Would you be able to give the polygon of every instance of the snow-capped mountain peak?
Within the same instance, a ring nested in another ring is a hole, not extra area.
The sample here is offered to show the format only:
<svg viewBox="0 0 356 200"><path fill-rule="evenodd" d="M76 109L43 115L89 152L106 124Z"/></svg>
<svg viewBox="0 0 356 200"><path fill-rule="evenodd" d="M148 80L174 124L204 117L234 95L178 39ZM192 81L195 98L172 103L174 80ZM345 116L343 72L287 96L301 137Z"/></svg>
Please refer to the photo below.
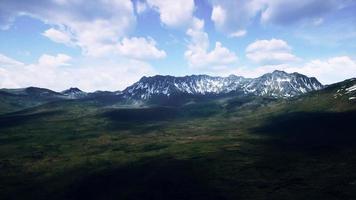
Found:
<svg viewBox="0 0 356 200"><path fill-rule="evenodd" d="M126 98L147 100L155 96L164 96L168 97L179 94L196 95L221 95L231 93L238 93L262 96L281 97L291 97L315 90L321 89L324 86L314 78L310 78L304 75L297 73L288 73L276 70L275 72L269 73L257 78L245 78L241 76L231 75L227 77L223 77L203 75L195 75L180 77L158 75L151 77L143 77L137 82L123 91L123 94Z"/></svg>
<svg viewBox="0 0 356 200"><path fill-rule="evenodd" d="M255 93L253 94L261 96L284 97L291 97L308 92L321 89L323 86L316 78L312 77L310 78L304 75L297 73L287 73L283 71L275 70L274 72L265 74L258 78L254 79L248 84L244 87L245 91Z"/></svg>

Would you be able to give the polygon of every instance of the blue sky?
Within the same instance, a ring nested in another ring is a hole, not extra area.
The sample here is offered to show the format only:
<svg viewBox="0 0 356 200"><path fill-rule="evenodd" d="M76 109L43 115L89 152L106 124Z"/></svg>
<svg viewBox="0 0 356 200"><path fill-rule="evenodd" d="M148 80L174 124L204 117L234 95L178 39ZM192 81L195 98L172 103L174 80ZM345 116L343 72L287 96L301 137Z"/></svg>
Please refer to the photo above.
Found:
<svg viewBox="0 0 356 200"><path fill-rule="evenodd" d="M224 76L234 74L249 77L256 77L276 69L292 72L297 72L316 77L324 84L328 84L356 76L356 3L352 0L138 0L97 0L93 1L75 0L0 0L0 88L18 88L31 86L44 87L59 91L72 87L78 87L86 91L105 90L121 90L144 76L159 74L180 76L192 74L204 74Z"/></svg>

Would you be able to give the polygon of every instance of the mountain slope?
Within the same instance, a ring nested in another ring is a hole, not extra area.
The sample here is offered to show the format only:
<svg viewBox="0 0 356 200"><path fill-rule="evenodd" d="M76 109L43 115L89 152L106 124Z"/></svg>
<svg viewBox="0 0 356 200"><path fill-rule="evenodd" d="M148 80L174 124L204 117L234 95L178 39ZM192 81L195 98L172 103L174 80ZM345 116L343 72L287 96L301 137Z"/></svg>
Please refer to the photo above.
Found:
<svg viewBox="0 0 356 200"><path fill-rule="evenodd" d="M34 98L43 99L50 99L61 98L62 96L62 94L48 89L35 87L27 87L29 88L11 89L1 89L0 92L2 92L4 94L16 96L26 96Z"/></svg>
<svg viewBox="0 0 356 200"><path fill-rule="evenodd" d="M349 79L344 81L340 83L335 84L333 87L337 88L337 89L334 95L334 98L345 98L349 100L350 101L356 101L356 80L354 77L353 79Z"/></svg>
<svg viewBox="0 0 356 200"><path fill-rule="evenodd" d="M16 89L1 89L0 92L0 113L3 113L12 112L32 107L40 105L49 102L64 99L64 96L60 93L54 92L54 91L42 88L30 87L26 88Z"/></svg>
<svg viewBox="0 0 356 200"><path fill-rule="evenodd" d="M296 97L296 99L290 101L291 103L290 107L296 110L305 111L303 110L320 112L331 111L346 111L356 109L356 79L349 79L344 81L333 84L327 86L323 89L315 91Z"/></svg>

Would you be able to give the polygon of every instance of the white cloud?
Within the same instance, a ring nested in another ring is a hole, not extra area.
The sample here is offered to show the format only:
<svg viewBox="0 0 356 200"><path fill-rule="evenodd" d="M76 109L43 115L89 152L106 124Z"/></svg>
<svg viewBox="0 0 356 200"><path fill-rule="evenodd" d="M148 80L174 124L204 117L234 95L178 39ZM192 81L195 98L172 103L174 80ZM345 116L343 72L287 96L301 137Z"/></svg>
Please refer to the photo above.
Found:
<svg viewBox="0 0 356 200"><path fill-rule="evenodd" d="M212 0L212 13L211 18L215 25L216 29L229 35L237 32L244 29L249 24L251 19L261 10L264 5L261 0L251 0L247 1L243 0L233 0L235 1L227 0Z"/></svg>
<svg viewBox="0 0 356 200"><path fill-rule="evenodd" d="M299 1L291 0L278 0L268 1L262 0L262 3L266 3L266 9L262 11L261 20L263 23L267 22L283 25L291 24L292 23L307 19L313 21L316 17L320 17L324 15L329 12L339 9L341 4L347 3L347 0L340 0L342 1L336 0L297 0Z"/></svg>
<svg viewBox="0 0 356 200"><path fill-rule="evenodd" d="M0 22L3 26L10 23L19 15L25 15L39 19L45 23L53 26L42 34L56 42L67 44L73 43L81 48L85 55L94 56L101 56L110 53L111 48L118 43L124 37L128 34L136 23L136 18L134 12L133 3L129 0L116 0L112 1L104 0L91 1L77 0L59 0L53 1L39 0L18 1L6 0L0 4Z"/></svg>
<svg viewBox="0 0 356 200"><path fill-rule="evenodd" d="M314 76L318 78L318 80L325 84L335 83L336 82L342 81L348 78L356 77L356 60L353 59L347 56L341 56L339 57L334 57L324 60L317 59L311 61L307 63L301 67L286 67L285 70L288 71L297 71L306 75L310 76Z"/></svg>
<svg viewBox="0 0 356 200"><path fill-rule="evenodd" d="M45 36L54 41L54 42L61 43L65 44L70 45L72 44L71 37L67 32L65 32L52 28L51 28L47 30L42 34Z"/></svg>
<svg viewBox="0 0 356 200"><path fill-rule="evenodd" d="M224 24L226 21L226 11L221 5L217 5L213 7L211 18L214 23L215 21L215 24L216 26L222 28L220 27L224 26Z"/></svg>
<svg viewBox="0 0 356 200"><path fill-rule="evenodd" d="M208 35L204 30L204 21L197 18L194 18L192 25L192 27L187 30L186 33L191 39L188 48L193 51L200 51L198 50L207 51L205 50L209 48L209 40Z"/></svg>
<svg viewBox="0 0 356 200"><path fill-rule="evenodd" d="M38 65L43 66L55 66L53 67L69 65L68 62L69 61L72 59L71 57L65 54L57 54L56 56L52 56L47 54L45 54L41 56L38 61Z"/></svg>
<svg viewBox="0 0 356 200"><path fill-rule="evenodd" d="M8 57L2 54L0 54L0 66L4 67L9 66L19 66L24 65L23 63L16 60Z"/></svg>
<svg viewBox="0 0 356 200"><path fill-rule="evenodd" d="M148 6L147 6L146 2L137 1L136 4L135 8L136 6L136 11L138 14L142 14L143 13L147 10Z"/></svg>
<svg viewBox="0 0 356 200"><path fill-rule="evenodd" d="M156 46L156 42L151 38L147 39L143 38L131 37L133 38L124 38L120 44L118 46L118 50L120 54L129 57L137 59L157 59L166 57L166 55L165 51L157 49Z"/></svg>
<svg viewBox="0 0 356 200"><path fill-rule="evenodd" d="M316 19L321 19L325 14L344 8L352 2L348 0L297 0L299 1L291 0L215 0L211 0L212 8L213 8L211 18L214 23L217 30L230 34L236 32L237 30L244 29L251 24L254 19L256 19L262 23L267 24L269 23L281 25L287 25L306 20L312 22ZM322 21L318 20L315 22L319 23Z"/></svg>
<svg viewBox="0 0 356 200"><path fill-rule="evenodd" d="M246 49L246 57L252 61L259 64L264 65L275 65L288 63L293 62L300 60L300 59L291 53L291 48L285 41L277 39L272 39L270 40L258 40L250 44Z"/></svg>
<svg viewBox="0 0 356 200"><path fill-rule="evenodd" d="M231 37L242 37L246 35L247 33L247 31L245 30L240 30L235 32L234 32L229 35Z"/></svg>
<svg viewBox="0 0 356 200"><path fill-rule="evenodd" d="M160 16L160 19L162 23L170 27L176 28L188 26L193 18L193 14L195 5L194 4L194 0L163 0L165 1L159 0L147 0L148 5L159 12Z"/></svg>
<svg viewBox="0 0 356 200"><path fill-rule="evenodd" d="M120 38L126 35L120 27L130 26L124 24L129 22L125 19L117 20L120 22L121 20L123 24L118 23L110 20L95 19L94 21L90 21L83 23L74 24L69 30L76 29L67 35L74 35L71 39L75 41L76 45L82 48L85 55L94 56L98 57L110 53L111 48L110 46L118 43Z"/></svg>
<svg viewBox="0 0 356 200"><path fill-rule="evenodd" d="M283 51L287 51L291 50L291 48L285 41L277 39L272 39L270 40L257 40L249 45L248 46L246 49L247 52L260 51L273 51L277 50L277 51L281 50Z"/></svg>
<svg viewBox="0 0 356 200"><path fill-rule="evenodd" d="M151 75L156 72L150 65L139 60L159 59L166 57L166 52L157 48L155 40L149 37L128 37L136 22L133 4L131 0L99 0L95 1L73 0L38 0L18 1L7 0L0 2L0 25L9 26L16 17L23 15L39 19L51 27L42 33L46 37L57 43L62 43L66 45L80 47L85 58L81 56L76 59L72 59L68 56L63 54L41 56L36 63L26 64L0 55L0 87L24 87L33 86L49 88L59 91L71 87L77 87L89 91L98 90L116 90L121 89L137 80L144 75Z"/></svg>
<svg viewBox="0 0 356 200"><path fill-rule="evenodd" d="M123 56L128 58L132 58L145 60L160 59L166 57L166 52L157 48L157 44L155 40L151 38L135 37L130 38L125 37L120 41L113 43L105 44L101 44L91 43L90 47L85 48L85 54L95 57L100 57L108 55L112 55L116 56L118 55ZM42 34L50 38L54 41L68 45L79 45L71 41L70 37L65 33L51 28Z"/></svg>
<svg viewBox="0 0 356 200"><path fill-rule="evenodd" d="M227 48L222 46L221 42L216 42L215 47L214 49L209 52L205 50L201 51L196 51L188 50L185 52L185 56L188 60L190 65L193 67L219 67L231 64L236 62L237 60L237 56Z"/></svg>
<svg viewBox="0 0 356 200"><path fill-rule="evenodd" d="M191 39L190 44L189 42L188 48L185 52L185 58L188 60L189 64L192 68L201 69L203 68L209 70L215 70L219 69L224 68L228 65L235 63L237 60L236 54L232 52L221 44L220 42L216 42L215 46L216 47L209 52L209 41L208 34L204 30L204 21L194 18L193 27L187 30L187 34Z"/></svg>
<svg viewBox="0 0 356 200"><path fill-rule="evenodd" d="M20 88L18 87L33 86L45 87L47 86L51 87L62 84L58 79L60 75L58 69L63 66L69 65L68 62L72 59L67 55L63 54L59 54L55 56L44 54L39 58L37 63L29 64L14 65L2 66L2 70L0 76L0 87L7 88L13 87Z"/></svg>
<svg viewBox="0 0 356 200"><path fill-rule="evenodd" d="M69 69L65 72L73 75L68 77L64 76L61 77L68 83L61 88L67 88L75 86L82 89L86 91L103 90L108 90L112 91L121 90L125 89L127 86L132 84L137 81L143 76L151 76L156 74L156 71L148 64L144 62L136 60L125 60L121 61L115 60L103 62L102 61L98 63L91 61L85 61L87 67L83 67L76 69Z"/></svg>
<svg viewBox="0 0 356 200"><path fill-rule="evenodd" d="M40 57L36 63L30 64L23 64L10 58L8 58L16 62L11 62L6 66L0 66L0 88L20 88L32 86L48 88L58 91L61 91L70 87L78 87L86 91L105 90L110 90L114 91L125 88L126 86L135 82L145 75L154 75L155 73L151 66L143 62L135 60L108 60L104 62L93 59L85 59L85 61L75 61L65 54L59 54L54 56L45 54ZM68 65L77 65L86 67L73 67Z"/></svg>

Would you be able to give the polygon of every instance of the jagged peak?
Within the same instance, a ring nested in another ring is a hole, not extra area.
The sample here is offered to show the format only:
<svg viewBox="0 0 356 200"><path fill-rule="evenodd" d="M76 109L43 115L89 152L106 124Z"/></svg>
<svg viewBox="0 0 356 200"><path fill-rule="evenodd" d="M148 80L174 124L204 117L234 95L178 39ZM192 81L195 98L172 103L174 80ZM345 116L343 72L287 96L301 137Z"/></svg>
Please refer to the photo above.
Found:
<svg viewBox="0 0 356 200"><path fill-rule="evenodd" d="M242 76L233 75L235 74L230 74L230 75L225 77L217 76L213 76L205 74L191 74L193 75L177 76L167 75L163 75L145 76L141 77L138 82L155 79L176 79L193 78L246 78Z"/></svg>
<svg viewBox="0 0 356 200"><path fill-rule="evenodd" d="M262 78L270 77L283 76L288 76L292 75L284 71L278 70L274 70L274 71L267 73L264 74L257 78L257 79Z"/></svg>
<svg viewBox="0 0 356 200"><path fill-rule="evenodd" d="M227 77L230 78L239 78L243 76L238 76L234 74L231 74Z"/></svg>
<svg viewBox="0 0 356 200"><path fill-rule="evenodd" d="M89 95L85 92L84 92L78 88L74 87L72 87L68 89L61 92L62 95L63 93L63 95L72 99L74 99L86 96Z"/></svg>
<svg viewBox="0 0 356 200"><path fill-rule="evenodd" d="M275 70L270 74L286 74L284 75L288 74L288 73L282 70Z"/></svg>
<svg viewBox="0 0 356 200"><path fill-rule="evenodd" d="M142 82L152 80L161 80L168 79L172 79L176 78L176 77L169 75L155 75L153 76L145 76L141 77L141 79L137 82Z"/></svg>
<svg viewBox="0 0 356 200"><path fill-rule="evenodd" d="M274 70L273 72L269 73L267 73L259 77L259 78L266 77L274 77L279 76L295 78L307 78L313 81L314 82L318 82L318 83L320 82L316 79L318 78L313 77L309 77L303 74L296 72L290 73L280 70Z"/></svg>
<svg viewBox="0 0 356 200"><path fill-rule="evenodd" d="M76 87L72 87L63 91L62 92L62 93L73 92L83 92L83 91Z"/></svg>

